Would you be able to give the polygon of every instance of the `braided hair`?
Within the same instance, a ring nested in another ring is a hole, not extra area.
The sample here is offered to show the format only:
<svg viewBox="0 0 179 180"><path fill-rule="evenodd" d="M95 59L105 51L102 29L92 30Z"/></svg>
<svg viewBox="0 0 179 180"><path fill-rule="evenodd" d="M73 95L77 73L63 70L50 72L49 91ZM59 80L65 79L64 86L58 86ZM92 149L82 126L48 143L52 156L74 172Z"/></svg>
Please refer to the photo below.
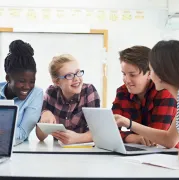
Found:
<svg viewBox="0 0 179 180"><path fill-rule="evenodd" d="M34 53L34 51L30 44L22 41L23 40L14 40L16 41L12 41L9 46L9 52L6 58L5 59L4 67L6 74L10 74L19 72L30 71L36 73L36 65L35 61L33 57Z"/></svg>

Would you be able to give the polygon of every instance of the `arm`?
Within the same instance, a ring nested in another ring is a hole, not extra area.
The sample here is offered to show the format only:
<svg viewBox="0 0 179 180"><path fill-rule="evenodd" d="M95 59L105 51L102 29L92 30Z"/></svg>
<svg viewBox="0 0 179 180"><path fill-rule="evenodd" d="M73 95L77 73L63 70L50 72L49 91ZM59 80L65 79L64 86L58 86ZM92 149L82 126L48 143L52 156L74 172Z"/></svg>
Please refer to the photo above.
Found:
<svg viewBox="0 0 179 180"><path fill-rule="evenodd" d="M43 99L43 91L40 91L28 106L24 111L23 118L19 126L17 127L16 132L16 139L24 141L26 139L27 139L30 133L35 126L38 121L40 117L42 105Z"/></svg>
<svg viewBox="0 0 179 180"><path fill-rule="evenodd" d="M55 124L56 122L56 120L54 116L51 112L52 111L47 110L45 111L43 111L39 122L42 123L51 123ZM42 141L47 138L48 135L43 133L39 127L37 125L36 127L36 132L37 138L41 141Z"/></svg>
<svg viewBox="0 0 179 180"><path fill-rule="evenodd" d="M41 117L39 122L42 123L56 123L56 121L55 117L52 113L51 110L52 112L54 107L52 106L51 105L49 101L50 101L50 95L49 97L50 91L50 87L49 87L46 92L44 96L43 104L42 109ZM37 138L41 141L42 141L48 137L48 135L43 133L37 125L36 128L36 132Z"/></svg>
<svg viewBox="0 0 179 180"><path fill-rule="evenodd" d="M114 101L113 104L112 108L113 114L118 114L128 118L130 118L130 116L126 111L125 113L122 107L122 104L127 104L125 103L129 101L128 100L125 95L125 90L123 90L123 86L119 88L118 88L116 92L116 96ZM119 127L119 130L122 138L124 142L129 143L138 143L137 135L134 132L130 131L123 131L122 132L121 127Z"/></svg>
<svg viewBox="0 0 179 180"><path fill-rule="evenodd" d="M176 124L176 117L172 122L172 123L168 131L162 130L160 130L156 129L141 125L141 124L134 122L132 122L132 125L131 130L151 140L151 141L166 147L169 148L171 148L175 146L179 140L178 131L177 133ZM119 115L115 115L115 118L117 122L118 126L122 127L120 126L128 127L129 125L130 120L124 117Z"/></svg>
<svg viewBox="0 0 179 180"><path fill-rule="evenodd" d="M155 99L154 100L153 108L151 111L151 119L149 119L148 126L154 128L164 130L168 130L172 122L172 121L175 117L177 110L177 105L176 101L173 97L168 91L164 90L163 91L159 91Z"/></svg>
<svg viewBox="0 0 179 180"><path fill-rule="evenodd" d="M63 144L67 144L82 143L90 142L92 141L92 137L90 132L88 131L84 133L77 133L73 131L69 130L65 131L67 132L57 132L59 131L52 133L52 137L53 136L57 139L61 141Z"/></svg>
<svg viewBox="0 0 179 180"><path fill-rule="evenodd" d="M100 98L98 93L96 89L93 85L90 85L87 90L87 107L100 107Z"/></svg>

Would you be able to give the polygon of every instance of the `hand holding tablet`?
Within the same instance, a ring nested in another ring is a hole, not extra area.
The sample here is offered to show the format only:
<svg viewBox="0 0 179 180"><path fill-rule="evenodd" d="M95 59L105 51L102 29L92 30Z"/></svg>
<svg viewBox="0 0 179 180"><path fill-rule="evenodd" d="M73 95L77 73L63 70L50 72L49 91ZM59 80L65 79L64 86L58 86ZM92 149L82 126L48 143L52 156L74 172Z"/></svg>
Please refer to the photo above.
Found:
<svg viewBox="0 0 179 180"><path fill-rule="evenodd" d="M66 130L66 129L63 124L57 124L43 123L37 123L37 125L41 130L42 132L46 134L50 134L54 132L59 131L65 132Z"/></svg>

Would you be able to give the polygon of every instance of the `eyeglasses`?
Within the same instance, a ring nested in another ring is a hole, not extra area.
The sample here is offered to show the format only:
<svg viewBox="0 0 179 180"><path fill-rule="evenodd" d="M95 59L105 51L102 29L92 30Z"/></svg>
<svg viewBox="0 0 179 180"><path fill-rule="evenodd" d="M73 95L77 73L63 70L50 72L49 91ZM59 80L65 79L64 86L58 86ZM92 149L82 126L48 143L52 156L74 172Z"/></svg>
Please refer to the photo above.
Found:
<svg viewBox="0 0 179 180"><path fill-rule="evenodd" d="M84 70L81 70L75 73L66 74L65 76L58 76L58 78L63 79L71 80L75 78L75 76L80 77L82 77L84 74Z"/></svg>

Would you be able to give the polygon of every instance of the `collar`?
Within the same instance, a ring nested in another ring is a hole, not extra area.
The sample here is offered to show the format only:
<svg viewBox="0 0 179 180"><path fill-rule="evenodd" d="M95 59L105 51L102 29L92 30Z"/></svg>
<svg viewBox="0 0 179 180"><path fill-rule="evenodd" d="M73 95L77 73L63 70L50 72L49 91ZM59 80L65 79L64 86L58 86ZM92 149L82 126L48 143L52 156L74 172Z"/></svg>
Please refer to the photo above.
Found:
<svg viewBox="0 0 179 180"><path fill-rule="evenodd" d="M0 96L1 96L6 99L5 93L5 89L7 85L7 83L5 83L0 89Z"/></svg>
<svg viewBox="0 0 179 180"><path fill-rule="evenodd" d="M68 100L67 101L63 94L61 89L59 88L58 87L57 97L60 101L61 102L64 104L72 104L76 103L80 101L80 94L75 94Z"/></svg>
<svg viewBox="0 0 179 180"><path fill-rule="evenodd" d="M5 95L5 88L7 87L8 83L4 83L4 84L0 89L0 96L4 98L4 99L8 99L7 98ZM18 97L14 97L13 100L18 99Z"/></svg>
<svg viewBox="0 0 179 180"><path fill-rule="evenodd" d="M150 82L147 89L145 94L144 97L146 97L150 90L155 86L153 82L151 80ZM135 94L130 94L130 99L132 100L136 100L137 99L137 95Z"/></svg>

